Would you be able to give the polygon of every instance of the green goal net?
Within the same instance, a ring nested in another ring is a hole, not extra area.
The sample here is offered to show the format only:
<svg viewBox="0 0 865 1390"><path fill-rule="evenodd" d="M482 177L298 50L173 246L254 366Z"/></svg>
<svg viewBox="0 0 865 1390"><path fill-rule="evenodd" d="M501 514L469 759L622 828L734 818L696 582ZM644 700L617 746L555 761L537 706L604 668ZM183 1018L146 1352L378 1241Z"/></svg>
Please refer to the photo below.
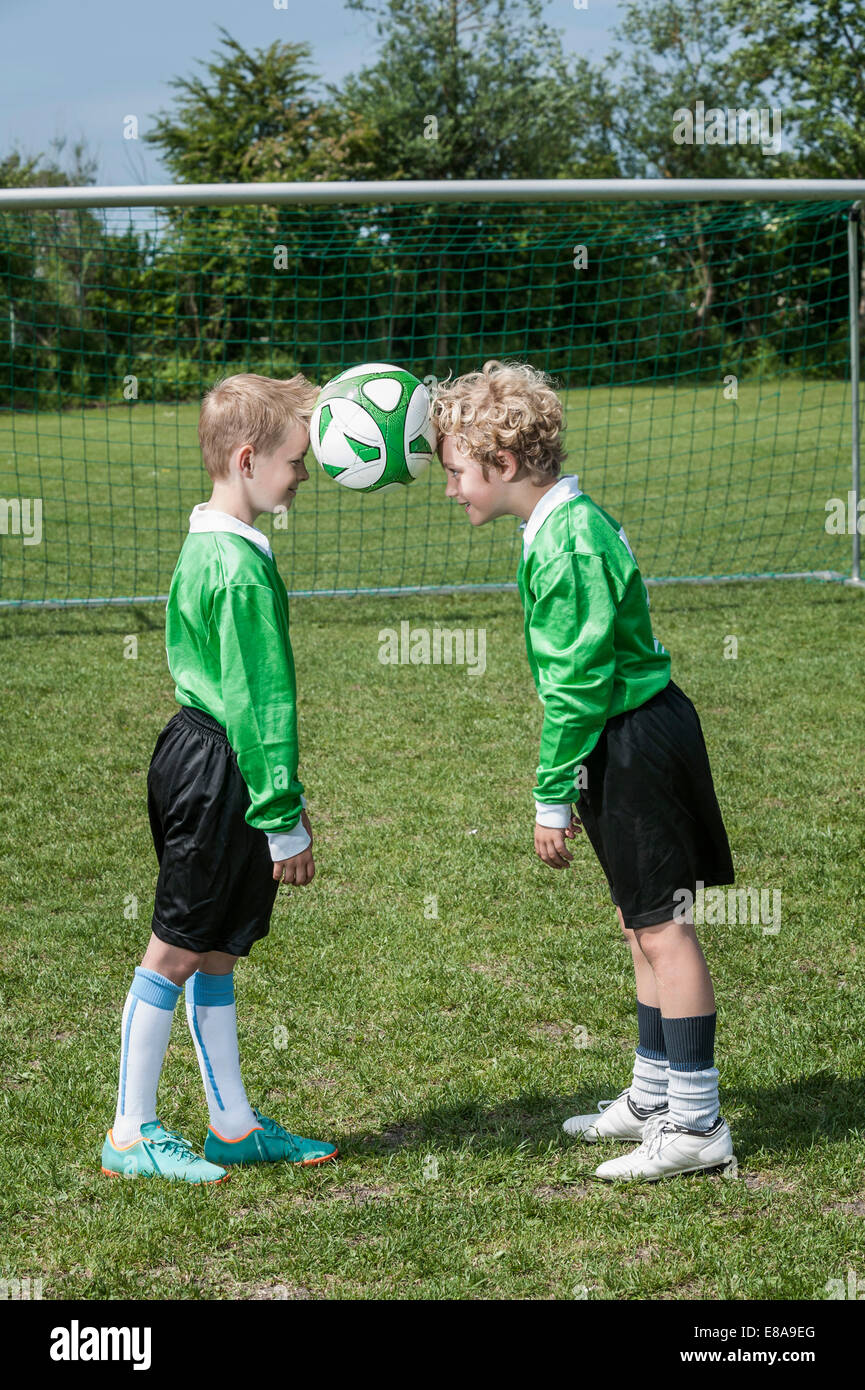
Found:
<svg viewBox="0 0 865 1390"><path fill-rule="evenodd" d="M827 528L828 501L848 498L852 449L847 202L493 202L132 208L0 208L0 604L163 600L193 506L210 495L196 442L198 400L218 378L245 370L283 378L301 370L316 383L363 361L397 362L428 382L477 368L489 357L525 360L552 373L562 390L567 420L567 473L624 524L645 578L656 580L851 574L851 536ZM291 514L262 519L290 593L344 593L513 584L521 534L507 518L475 531L445 495L440 464L398 494L359 496L327 479L309 454L310 479Z"/></svg>

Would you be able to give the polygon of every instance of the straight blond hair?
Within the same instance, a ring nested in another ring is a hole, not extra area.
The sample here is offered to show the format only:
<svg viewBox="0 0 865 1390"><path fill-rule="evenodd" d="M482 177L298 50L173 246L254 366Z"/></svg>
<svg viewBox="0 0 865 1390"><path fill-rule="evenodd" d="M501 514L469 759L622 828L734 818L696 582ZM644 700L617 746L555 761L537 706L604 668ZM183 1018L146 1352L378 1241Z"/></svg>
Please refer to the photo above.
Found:
<svg viewBox="0 0 865 1390"><path fill-rule="evenodd" d="M228 477L230 456L239 445L248 444L257 452L268 454L276 449L291 429L299 425L308 426L319 390L300 373L289 379L274 379L250 373L230 376L217 382L204 396L199 414L198 435L204 465L212 480Z"/></svg>

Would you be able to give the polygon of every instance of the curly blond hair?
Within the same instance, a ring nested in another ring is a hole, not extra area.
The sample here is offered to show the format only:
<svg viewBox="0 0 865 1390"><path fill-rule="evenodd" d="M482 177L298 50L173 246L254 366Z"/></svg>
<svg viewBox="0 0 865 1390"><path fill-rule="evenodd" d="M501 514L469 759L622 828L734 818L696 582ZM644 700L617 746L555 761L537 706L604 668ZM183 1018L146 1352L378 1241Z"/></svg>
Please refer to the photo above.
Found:
<svg viewBox="0 0 865 1390"><path fill-rule="evenodd" d="M479 463L485 480L489 477L489 468L503 468L497 451L510 450L516 457L520 467L517 477L528 477L540 484L556 479L566 456L562 438L564 428L562 406L548 374L525 363L490 359L481 370L439 383L433 390L432 417L440 436L453 438L458 448Z"/></svg>
<svg viewBox="0 0 865 1390"><path fill-rule="evenodd" d="M291 428L301 424L308 427L319 390L300 373L288 379L274 379L250 373L242 373L219 380L204 396L200 411L198 432L203 462L208 473L213 480L228 477L228 463L234 449L241 444L250 444L256 450L266 454L277 448Z"/></svg>

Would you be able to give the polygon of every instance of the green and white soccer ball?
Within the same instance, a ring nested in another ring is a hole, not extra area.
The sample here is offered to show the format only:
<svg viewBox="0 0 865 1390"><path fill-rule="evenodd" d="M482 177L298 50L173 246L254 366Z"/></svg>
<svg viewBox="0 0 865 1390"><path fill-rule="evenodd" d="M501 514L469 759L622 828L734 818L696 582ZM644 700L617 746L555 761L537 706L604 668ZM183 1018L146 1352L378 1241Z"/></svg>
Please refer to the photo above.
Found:
<svg viewBox="0 0 865 1390"><path fill-rule="evenodd" d="M327 383L318 397L310 423L310 438L313 451L326 474L342 485L362 493L383 492L410 484L429 465L436 446L436 433L430 417L431 405L428 390L412 373L392 364L370 363L348 369Z"/></svg>

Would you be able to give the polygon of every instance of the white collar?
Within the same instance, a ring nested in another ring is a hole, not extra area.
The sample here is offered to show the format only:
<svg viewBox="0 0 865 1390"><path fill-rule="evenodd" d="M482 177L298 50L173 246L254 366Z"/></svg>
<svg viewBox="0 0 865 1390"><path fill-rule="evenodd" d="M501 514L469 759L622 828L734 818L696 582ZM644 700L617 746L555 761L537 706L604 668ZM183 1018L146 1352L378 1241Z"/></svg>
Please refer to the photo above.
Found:
<svg viewBox="0 0 865 1390"><path fill-rule="evenodd" d="M527 522L522 523L523 534L523 553L525 554L543 523L556 507L573 498L581 495L577 475L564 475L558 481L539 501L534 508Z"/></svg>
<svg viewBox="0 0 865 1390"><path fill-rule="evenodd" d="M264 551L272 559L273 553L269 541L264 533L233 515L217 509L209 508L205 502L195 506L189 517L189 532L229 532L240 535L251 541Z"/></svg>

